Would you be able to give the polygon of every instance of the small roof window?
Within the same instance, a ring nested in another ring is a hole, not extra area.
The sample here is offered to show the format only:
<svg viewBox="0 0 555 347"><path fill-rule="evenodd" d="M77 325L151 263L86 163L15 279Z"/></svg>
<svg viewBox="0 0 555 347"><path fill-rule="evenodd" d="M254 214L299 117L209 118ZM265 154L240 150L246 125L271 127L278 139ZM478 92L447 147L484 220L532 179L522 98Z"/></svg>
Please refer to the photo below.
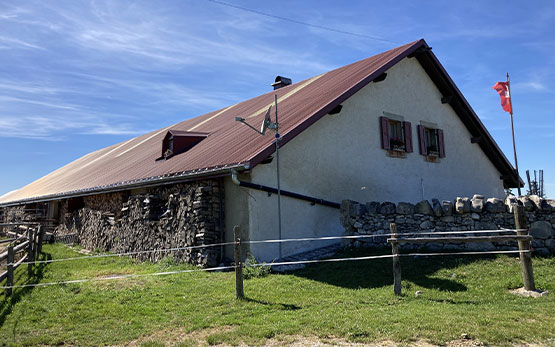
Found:
<svg viewBox="0 0 555 347"><path fill-rule="evenodd" d="M210 134L206 133L198 132L193 132L178 130L169 130L163 140L162 147L162 156L156 160L167 159L173 156L185 152L189 150L203 140Z"/></svg>

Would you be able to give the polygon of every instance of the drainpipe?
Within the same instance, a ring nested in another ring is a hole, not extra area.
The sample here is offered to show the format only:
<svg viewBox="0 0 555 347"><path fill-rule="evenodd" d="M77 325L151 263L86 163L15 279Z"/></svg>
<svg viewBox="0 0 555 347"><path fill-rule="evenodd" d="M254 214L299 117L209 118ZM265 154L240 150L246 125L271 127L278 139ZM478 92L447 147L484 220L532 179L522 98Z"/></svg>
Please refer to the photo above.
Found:
<svg viewBox="0 0 555 347"><path fill-rule="evenodd" d="M241 183L238 178L237 176L237 172L236 169L232 168L231 171L232 176L231 176L233 183L239 186L241 185Z"/></svg>
<svg viewBox="0 0 555 347"><path fill-rule="evenodd" d="M305 195L285 190L281 190L281 195L286 196L300 200L306 201L311 203L311 205L317 205L315 204L326 206L337 209L340 209L340 204L335 202L330 201ZM277 194L278 190L275 188L263 185L242 181L239 180L237 176L238 173L235 169L231 169L231 178L234 184L246 188L253 189L266 192L272 194Z"/></svg>

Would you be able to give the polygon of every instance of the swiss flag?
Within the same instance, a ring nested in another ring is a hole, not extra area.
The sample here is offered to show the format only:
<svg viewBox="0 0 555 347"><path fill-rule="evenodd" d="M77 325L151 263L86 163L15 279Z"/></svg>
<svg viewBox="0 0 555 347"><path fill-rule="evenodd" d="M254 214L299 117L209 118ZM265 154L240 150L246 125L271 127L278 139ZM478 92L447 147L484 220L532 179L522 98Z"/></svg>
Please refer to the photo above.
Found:
<svg viewBox="0 0 555 347"><path fill-rule="evenodd" d="M499 94L501 98L501 103L503 110L512 114L511 102L510 97L510 90L508 82L497 82L493 87Z"/></svg>

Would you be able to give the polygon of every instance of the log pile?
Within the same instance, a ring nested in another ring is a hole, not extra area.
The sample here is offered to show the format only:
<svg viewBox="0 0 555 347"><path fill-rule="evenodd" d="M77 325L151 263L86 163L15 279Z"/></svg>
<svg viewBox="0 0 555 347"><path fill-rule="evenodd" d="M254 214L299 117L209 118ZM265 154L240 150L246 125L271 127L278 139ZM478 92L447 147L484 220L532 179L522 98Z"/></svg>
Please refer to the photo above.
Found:
<svg viewBox="0 0 555 347"><path fill-rule="evenodd" d="M87 198L84 207L71 213L67 213L56 231L56 235L78 234L80 245L86 249L107 251L121 253L155 249L162 249L211 244L220 242L220 197L223 202L223 192L220 192L217 180L208 180L191 183L150 188L146 193L137 195L113 194L105 194ZM140 260L157 261L171 254L177 260L201 266L214 266L220 263L220 251L219 247L168 252L158 252L138 254L134 256Z"/></svg>

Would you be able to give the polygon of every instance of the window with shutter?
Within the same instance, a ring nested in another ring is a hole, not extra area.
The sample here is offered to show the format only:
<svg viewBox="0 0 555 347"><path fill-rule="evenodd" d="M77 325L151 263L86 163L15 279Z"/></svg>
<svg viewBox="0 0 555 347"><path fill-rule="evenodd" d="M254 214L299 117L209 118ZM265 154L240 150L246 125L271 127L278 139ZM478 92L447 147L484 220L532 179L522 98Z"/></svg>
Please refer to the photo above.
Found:
<svg viewBox="0 0 555 347"><path fill-rule="evenodd" d="M433 127L426 126L422 125L418 125L419 147L421 155L425 156L427 161L437 162L437 158L444 158L445 156L444 139L443 130Z"/></svg>
<svg viewBox="0 0 555 347"><path fill-rule="evenodd" d="M405 153L409 153L413 152L412 137L412 128L410 122L403 121L401 116L391 115L397 119L389 118L384 116L380 117L381 145L382 149L388 150L388 155L394 157L405 157Z"/></svg>

